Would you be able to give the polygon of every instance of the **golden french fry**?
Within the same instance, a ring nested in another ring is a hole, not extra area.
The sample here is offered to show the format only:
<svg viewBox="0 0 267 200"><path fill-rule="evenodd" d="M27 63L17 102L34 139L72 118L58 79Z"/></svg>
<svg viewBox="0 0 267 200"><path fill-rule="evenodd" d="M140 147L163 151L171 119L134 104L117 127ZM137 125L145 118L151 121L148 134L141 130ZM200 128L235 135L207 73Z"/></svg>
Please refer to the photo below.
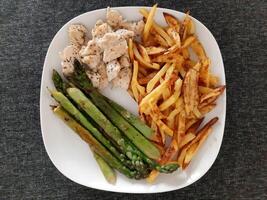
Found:
<svg viewBox="0 0 267 200"><path fill-rule="evenodd" d="M200 112L202 116L203 116L208 113L216 107L216 104L210 104L208 105L207 105L199 109Z"/></svg>
<svg viewBox="0 0 267 200"><path fill-rule="evenodd" d="M190 142L196 137L193 133L190 132L187 134L182 138L181 137L181 142L179 144L179 149L183 148L184 146Z"/></svg>
<svg viewBox="0 0 267 200"><path fill-rule="evenodd" d="M167 99L168 100L163 101L163 102L159 107L160 110L162 111L168 108L175 103L178 99L180 95L181 91L182 84L182 80L180 79L178 79L175 83L175 90L174 94Z"/></svg>
<svg viewBox="0 0 267 200"><path fill-rule="evenodd" d="M146 90L147 90L147 93L150 93L155 86L159 81L161 77L165 74L170 65L171 64L167 63L157 72L157 74L148 82Z"/></svg>
<svg viewBox="0 0 267 200"><path fill-rule="evenodd" d="M144 66L150 68L155 69L159 69L160 67L160 65L156 63L152 63L152 64L148 62L146 62L140 54L135 44L133 44L133 50L135 58Z"/></svg>
<svg viewBox="0 0 267 200"><path fill-rule="evenodd" d="M149 35L150 30L152 27L154 19L153 21L153 19L156 12L157 6L157 4L155 4L152 8L148 14L146 19L146 23L144 27L143 36L143 40L146 41Z"/></svg>
<svg viewBox="0 0 267 200"><path fill-rule="evenodd" d="M197 129L199 128L204 119L204 117L200 119L196 119L187 121L186 122L185 128L186 132L185 134L187 134L191 133L196 134Z"/></svg>
<svg viewBox="0 0 267 200"><path fill-rule="evenodd" d="M173 130L168 127L162 120L156 118L155 116L151 115L150 115L154 121L155 121L157 125L161 132L162 131L164 133L168 134L169 136L173 136Z"/></svg>
<svg viewBox="0 0 267 200"><path fill-rule="evenodd" d="M160 54L166 52L167 49L163 47L162 47L148 46L150 47L146 47L147 54L149 55L153 55Z"/></svg>
<svg viewBox="0 0 267 200"><path fill-rule="evenodd" d="M168 82L171 80L164 80L162 83L149 93L146 95L140 103L139 107L141 112L144 110L146 110L150 101L157 101L160 96L162 95L162 91L168 86Z"/></svg>
<svg viewBox="0 0 267 200"><path fill-rule="evenodd" d="M130 38L128 42L128 50L129 56L132 62L133 62L134 58L133 47L133 42L131 38Z"/></svg>
<svg viewBox="0 0 267 200"><path fill-rule="evenodd" d="M160 172L154 169L154 170L151 171L149 175L146 179L147 182L149 183L153 183L159 174Z"/></svg>
<svg viewBox="0 0 267 200"><path fill-rule="evenodd" d="M205 94L209 93L213 91L214 90L208 87L202 86L198 86L198 89L201 94Z"/></svg>
<svg viewBox="0 0 267 200"><path fill-rule="evenodd" d="M167 30L167 32L171 38L172 38L174 42L177 46L177 48L180 48L181 46L181 41L180 37L179 32L178 32L173 28L169 27Z"/></svg>
<svg viewBox="0 0 267 200"><path fill-rule="evenodd" d="M188 115L189 116L192 111L196 108L197 108L199 102L198 85L198 73L197 71L193 69L189 69L185 76L183 84L183 91L185 107L186 115Z"/></svg>
<svg viewBox="0 0 267 200"><path fill-rule="evenodd" d="M218 77L211 74L210 73L209 80L209 86L212 87L216 87L217 86L219 82L219 78Z"/></svg>
<svg viewBox="0 0 267 200"><path fill-rule="evenodd" d="M154 37L155 41L160 45L164 47L169 47L169 46L165 39L159 35L157 34L155 34Z"/></svg>
<svg viewBox="0 0 267 200"><path fill-rule="evenodd" d="M148 82L157 74L157 72L153 72L149 74L145 77L139 78L139 81L138 81L140 85L144 85L149 83Z"/></svg>
<svg viewBox="0 0 267 200"><path fill-rule="evenodd" d="M173 44L173 42L170 36L165 32L163 28L159 26L156 22L153 22L153 25L152 25L154 29L161 37L165 39L168 45L168 46L172 46ZM142 8L138 11L147 19L149 14L147 10L144 8Z"/></svg>
<svg viewBox="0 0 267 200"><path fill-rule="evenodd" d="M151 60L147 52L145 47L140 44L138 44L138 48L141 55L146 62L150 63L151 61Z"/></svg>
<svg viewBox="0 0 267 200"><path fill-rule="evenodd" d="M196 40L192 43L191 44L190 46L197 56L198 56L199 60L203 60L207 59L207 57L204 49L202 45L198 39L194 39Z"/></svg>
<svg viewBox="0 0 267 200"><path fill-rule="evenodd" d="M203 84L205 86L209 87L209 80L210 76L209 71L210 63L211 63L210 59L206 59L202 60L201 64L202 64L200 68L199 78L199 82Z"/></svg>
<svg viewBox="0 0 267 200"><path fill-rule="evenodd" d="M162 93L163 100L164 100L168 99L171 95L171 92L169 88L167 87Z"/></svg>
<svg viewBox="0 0 267 200"><path fill-rule="evenodd" d="M189 59L190 55L188 49L189 48L184 48L181 50L183 57L187 60L185 61L187 64L188 60L186 59ZM190 64L191 64L191 63L190 62Z"/></svg>
<svg viewBox="0 0 267 200"><path fill-rule="evenodd" d="M214 89L210 92L202 95L200 98L200 103L204 102L205 101L210 98L215 97L217 98L220 94L222 94L225 89L225 86L220 86L222 87L219 87L215 89Z"/></svg>
<svg viewBox="0 0 267 200"><path fill-rule="evenodd" d="M188 39L187 37L183 43L181 48L186 48L190 46L196 39L196 37L194 36L189 36Z"/></svg>
<svg viewBox="0 0 267 200"><path fill-rule="evenodd" d="M180 31L180 24L179 20L172 15L168 13L163 12L163 15L167 24L171 27L175 29L179 34Z"/></svg>
<svg viewBox="0 0 267 200"><path fill-rule="evenodd" d="M188 27L188 33L191 35L195 34L195 26L192 19L190 19L188 25L189 29Z"/></svg>
<svg viewBox="0 0 267 200"><path fill-rule="evenodd" d="M201 118L202 117L202 113L199 111L197 107L195 107L192 112L194 112L192 113L196 116L194 117Z"/></svg>
<svg viewBox="0 0 267 200"><path fill-rule="evenodd" d="M190 20L189 11L186 13L186 15L183 21L181 26L180 33L182 37L182 41L184 41L188 35L188 31L189 27L188 25Z"/></svg>
<svg viewBox="0 0 267 200"><path fill-rule="evenodd" d="M185 134L185 118L183 114L181 113L179 114L177 120L178 118L178 123L177 136L177 140L178 144L180 144L182 136L183 138Z"/></svg>
<svg viewBox="0 0 267 200"><path fill-rule="evenodd" d="M195 154L198 144L199 143L194 143L187 149L186 154L184 160L183 166L182 166L184 170L187 165L185 167L185 164L188 164L192 159Z"/></svg>
<svg viewBox="0 0 267 200"><path fill-rule="evenodd" d="M171 53L165 53L156 57L152 59L154 63L155 62L162 63L162 62L164 63L168 62L173 63L183 63L184 61L184 60L183 56L180 55L175 53L175 52Z"/></svg>

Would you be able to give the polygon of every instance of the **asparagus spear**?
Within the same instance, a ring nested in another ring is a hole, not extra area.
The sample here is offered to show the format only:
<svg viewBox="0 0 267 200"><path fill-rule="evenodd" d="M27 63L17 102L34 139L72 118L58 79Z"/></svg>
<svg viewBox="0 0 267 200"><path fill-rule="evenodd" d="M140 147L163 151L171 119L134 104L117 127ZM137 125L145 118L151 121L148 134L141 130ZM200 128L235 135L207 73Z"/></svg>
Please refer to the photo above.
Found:
<svg viewBox="0 0 267 200"><path fill-rule="evenodd" d="M110 141L105 138L86 118L84 116L70 101L67 97L64 96L61 92L55 91L51 91L51 94L54 99L59 102L60 105L69 113L78 121L89 131L107 148L121 161L124 162L126 162L126 157L122 154L112 145Z"/></svg>
<svg viewBox="0 0 267 200"><path fill-rule="evenodd" d="M55 69L53 69L52 76L52 78L54 85L57 90L58 91L64 94L66 94L66 90L69 86L69 84L68 83L63 81L63 80L59 74Z"/></svg>
<svg viewBox="0 0 267 200"><path fill-rule="evenodd" d="M113 101L105 97L105 99L120 115L124 117L125 121L126 120L139 131L147 138L153 141L158 142L159 140L156 135L155 132L142 121L137 117L133 114L124 108L120 105Z"/></svg>
<svg viewBox="0 0 267 200"><path fill-rule="evenodd" d="M92 97L92 94L99 97L99 99L102 99L102 101L105 101L104 97L94 88L93 87L84 70L82 66L79 62L80 61L75 60L74 67L75 69L71 76L66 77L68 80L76 86L83 90L85 93ZM163 173L170 173L176 170L180 166L176 163L169 163L164 165L160 165L156 162L145 156L143 156L143 159L153 168ZM106 101L107 106L110 107L110 106ZM112 106L111 109L113 109Z"/></svg>
<svg viewBox="0 0 267 200"><path fill-rule="evenodd" d="M122 135L118 128L113 125L106 117L79 89L75 88L68 88L67 91L68 95L72 98L74 102L86 112L98 125L102 127L106 134L114 141L130 160L132 160L132 164L139 170L144 170L145 166L137 151L139 150L129 143L129 140Z"/></svg>
<svg viewBox="0 0 267 200"><path fill-rule="evenodd" d="M135 176L135 171L130 170L125 166L115 157L97 140L93 137L91 133L82 126L69 115L62 107L58 106L53 109L53 112L60 118L72 129L85 141L90 145L91 149L99 154L105 161L109 163L110 166L127 176L127 177L132 178Z"/></svg>
<svg viewBox="0 0 267 200"><path fill-rule="evenodd" d="M113 184L113 186L116 182L116 175L114 171L107 163L102 157L95 152L93 152L94 157L98 164L104 176L108 183Z"/></svg>

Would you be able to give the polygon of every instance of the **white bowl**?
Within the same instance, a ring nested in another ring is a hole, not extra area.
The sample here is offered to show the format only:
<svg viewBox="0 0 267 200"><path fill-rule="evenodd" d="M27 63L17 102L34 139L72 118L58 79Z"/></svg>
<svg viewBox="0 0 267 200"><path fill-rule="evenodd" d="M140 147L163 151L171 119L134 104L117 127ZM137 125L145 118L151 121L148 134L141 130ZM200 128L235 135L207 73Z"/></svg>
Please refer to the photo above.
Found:
<svg viewBox="0 0 267 200"><path fill-rule="evenodd" d="M218 154L222 141L225 123L226 107L226 92L221 96L217 102L217 106L212 112L207 115L205 121L215 116L219 116L219 122L214 126L213 131L185 171L178 170L174 173L170 174L161 174L153 184L149 184L144 180L131 180L118 173L117 183L113 186L106 182L89 149L87 144L83 141L59 119L53 113L48 105L55 104L46 88L53 88L51 77L52 69L54 68L60 71L60 60L58 54L68 43L67 29L70 24L77 23L82 23L90 30L98 19L105 19L106 9L101 9L82 14L66 23L57 33L53 39L48 49L43 68L40 98L40 113L42 134L45 147L48 154L55 167L65 176L75 182L88 187L109 191L131 193L154 193L170 191L180 189L193 183L203 176L207 172L214 162ZM225 84L225 75L222 57L217 43L215 39L208 29L200 22L192 17L195 23L197 35L202 43L208 55L212 62L212 72L219 76L221 84ZM107 96L124 106L134 113L137 113L137 105L125 91L119 89L113 90L109 88L102 92ZM124 17L129 20L140 20L142 17L138 11L140 7L120 7L114 8L121 12ZM162 12L167 12L181 19L186 14L176 11L162 8L158 8L155 19L159 24L165 25Z"/></svg>

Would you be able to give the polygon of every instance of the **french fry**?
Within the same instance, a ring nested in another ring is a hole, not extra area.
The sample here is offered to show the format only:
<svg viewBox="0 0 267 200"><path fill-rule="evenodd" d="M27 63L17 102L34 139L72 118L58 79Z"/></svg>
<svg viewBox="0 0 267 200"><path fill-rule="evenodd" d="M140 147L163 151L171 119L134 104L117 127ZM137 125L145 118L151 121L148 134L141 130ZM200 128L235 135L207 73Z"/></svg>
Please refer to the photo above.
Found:
<svg viewBox="0 0 267 200"><path fill-rule="evenodd" d="M130 38L128 42L128 50L129 56L131 61L133 62L134 58L133 47L133 40Z"/></svg>
<svg viewBox="0 0 267 200"><path fill-rule="evenodd" d="M200 69L199 78L199 82L203 84L205 86L209 87L209 80L210 76L209 71L210 63L211 63L210 59L206 59L202 60Z"/></svg>
<svg viewBox="0 0 267 200"><path fill-rule="evenodd" d="M188 59L190 58L190 54L189 53L188 48L184 48L180 51L182 52L182 56L187 60ZM188 61L184 61L186 62ZM191 64L191 63L190 62L190 64ZM194 66L194 65L193 64L193 66ZM189 66L189 68L190 68L190 67Z"/></svg>
<svg viewBox="0 0 267 200"><path fill-rule="evenodd" d="M173 53L165 53L156 57L152 59L154 63L155 62L162 63L162 62L164 63L168 62L173 63L182 63L184 62L184 58L181 55L177 54L175 52Z"/></svg>
<svg viewBox="0 0 267 200"><path fill-rule="evenodd" d="M173 136L173 130L168 127L162 120L156 118L155 116L151 115L150 116L152 117L153 121L155 121L161 132L162 131L164 133L165 133L170 136Z"/></svg>
<svg viewBox="0 0 267 200"><path fill-rule="evenodd" d="M159 174L159 171L158 171L154 169L154 170L151 171L149 175L146 179L147 182L149 183L153 183Z"/></svg>
<svg viewBox="0 0 267 200"><path fill-rule="evenodd" d="M200 112L202 116L203 116L208 113L216 107L216 104L212 103L214 104L210 104L203 107L199 109Z"/></svg>
<svg viewBox="0 0 267 200"><path fill-rule="evenodd" d="M179 20L172 15L168 13L164 12L163 11L163 15L167 24L171 27L175 29L179 34L180 31L180 24Z"/></svg>
<svg viewBox="0 0 267 200"><path fill-rule="evenodd" d="M167 32L171 38L172 38L174 42L177 46L177 48L180 48L181 46L181 41L180 37L179 32L178 32L173 28L169 27L167 30Z"/></svg>
<svg viewBox="0 0 267 200"><path fill-rule="evenodd" d="M185 40L188 35L188 31L189 27L188 25L190 20L189 12L187 12L182 24L180 31L181 37L183 42Z"/></svg>
<svg viewBox="0 0 267 200"><path fill-rule="evenodd" d="M200 126L204 119L204 116L203 118L191 121L192 122L186 122L186 128L185 126L186 133L185 133L186 135L190 133L191 133L195 134L197 130Z"/></svg>
<svg viewBox="0 0 267 200"><path fill-rule="evenodd" d="M183 138L185 134L185 119L184 114L180 113L177 118L178 122L177 120L178 125L177 134L177 143L180 144L182 136Z"/></svg>
<svg viewBox="0 0 267 200"><path fill-rule="evenodd" d="M148 62L146 62L142 56L140 54L135 44L133 44L133 52L135 57L143 66L154 69L159 69L160 67L160 65L156 63L152 63L152 64Z"/></svg>
<svg viewBox="0 0 267 200"><path fill-rule="evenodd" d="M150 30L152 27L154 19L153 21L153 19L156 12L157 6L157 4L155 4L152 8L150 12L148 14L146 19L146 23L144 27L143 38L144 41L146 41L149 35Z"/></svg>
<svg viewBox="0 0 267 200"><path fill-rule="evenodd" d="M198 86L198 89L201 94L205 94L209 93L213 91L214 90L208 87L202 86Z"/></svg>
<svg viewBox="0 0 267 200"><path fill-rule="evenodd" d="M133 95L136 101L139 102L140 97L139 93L140 94L143 96L145 95L145 88L139 85L138 80L137 82L138 66L138 62L134 60L133 71L133 73L131 83L131 89L133 93Z"/></svg>
<svg viewBox="0 0 267 200"><path fill-rule="evenodd" d="M141 55L146 62L150 63L151 61L151 60L147 52L145 47L140 44L138 44L138 48Z"/></svg>
<svg viewBox="0 0 267 200"><path fill-rule="evenodd" d="M162 111L168 108L175 103L178 99L180 95L181 91L182 84L182 80L180 79L178 79L175 83L175 91L173 95L171 96L166 100L159 106L160 111Z"/></svg>
<svg viewBox="0 0 267 200"><path fill-rule="evenodd" d="M170 36L165 32L163 28L159 26L159 25L155 22L154 21L152 25L155 30L161 37L165 39L169 46L172 46L173 44L173 42ZM138 11L147 19L149 14L147 10L144 8L142 8Z"/></svg>
<svg viewBox="0 0 267 200"><path fill-rule="evenodd" d="M139 83L140 85L144 85L148 84L148 83L157 73L158 72L153 72L149 74L145 77L143 77L139 79Z"/></svg>
<svg viewBox="0 0 267 200"><path fill-rule="evenodd" d="M167 42L161 35L155 34L154 33L154 38L156 42L160 45L164 47L169 47L168 43Z"/></svg>
<svg viewBox="0 0 267 200"><path fill-rule="evenodd" d="M217 98L220 94L222 94L225 89L225 86L220 86L222 87L219 87L215 89L208 93L204 94L200 97L200 103L201 103L210 98L215 97Z"/></svg>
<svg viewBox="0 0 267 200"><path fill-rule="evenodd" d="M170 65L170 63L166 63L157 73L152 79L148 82L146 90L147 90L147 93L150 93L155 86L159 81L161 77L165 74Z"/></svg>
<svg viewBox="0 0 267 200"><path fill-rule="evenodd" d="M167 49L163 47L162 47L148 46L150 47L146 47L147 54L149 55L153 55L160 54L166 52Z"/></svg>
<svg viewBox="0 0 267 200"><path fill-rule="evenodd" d="M209 82L209 87L216 87L217 86L219 82L219 78L218 77L211 74L210 73Z"/></svg>
<svg viewBox="0 0 267 200"><path fill-rule="evenodd" d="M193 69L189 69L185 76L183 84L183 90L185 107L186 115L188 115L189 116L192 111L197 107L199 102L198 85L198 73L197 71Z"/></svg>
<svg viewBox="0 0 267 200"><path fill-rule="evenodd" d="M194 134L191 132L187 133L189 134L185 134L185 137L184 135L182 139L181 137L181 142L179 144L179 149L183 148L184 146L190 142L196 137L195 134Z"/></svg>
<svg viewBox="0 0 267 200"><path fill-rule="evenodd" d="M190 46L196 39L196 37L194 36L189 36L189 37L185 39L183 43L181 48L186 48Z"/></svg>
<svg viewBox="0 0 267 200"><path fill-rule="evenodd" d="M198 57L200 61L203 60L207 59L207 57L204 49L202 45L198 39L195 39L194 42L192 42L190 46L195 53Z"/></svg>

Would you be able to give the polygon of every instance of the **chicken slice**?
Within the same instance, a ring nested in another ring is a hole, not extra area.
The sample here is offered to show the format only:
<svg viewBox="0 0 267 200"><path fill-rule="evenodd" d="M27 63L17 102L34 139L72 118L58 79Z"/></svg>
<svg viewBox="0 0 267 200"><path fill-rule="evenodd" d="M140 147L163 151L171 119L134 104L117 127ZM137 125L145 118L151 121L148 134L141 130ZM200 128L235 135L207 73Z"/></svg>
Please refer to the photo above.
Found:
<svg viewBox="0 0 267 200"><path fill-rule="evenodd" d="M77 46L72 45L68 45L70 46L65 47L63 51L59 53L59 55L62 61L61 62L62 70L64 75L68 76L72 74L74 70L74 68L73 64L75 59L78 59L79 61L79 56L78 54L79 50Z"/></svg>
<svg viewBox="0 0 267 200"><path fill-rule="evenodd" d="M141 35L143 32L145 24L143 20L141 20L137 22L131 22L123 21L120 25L121 28L129 30L134 32L135 36L141 36Z"/></svg>
<svg viewBox="0 0 267 200"><path fill-rule="evenodd" d="M87 46L82 48L79 53L82 62L88 65L88 66L91 70L96 71L99 64L101 60L101 48L100 48L95 40L90 40L87 44Z"/></svg>
<svg viewBox="0 0 267 200"><path fill-rule="evenodd" d="M103 56L103 61L106 63L118 58L127 52L128 48L126 40L122 37L118 35L115 33L106 33L104 37L98 40L98 44L103 51L104 51Z"/></svg>
<svg viewBox="0 0 267 200"><path fill-rule="evenodd" d="M111 8L109 7L108 6L107 11L106 18L107 22L111 27L115 28L119 26L123 21L123 18L120 13L116 10L109 9Z"/></svg>
<svg viewBox="0 0 267 200"><path fill-rule="evenodd" d="M97 72L95 72L91 70L86 70L86 74L87 76L91 81L94 87L98 88L100 84L101 75Z"/></svg>
<svg viewBox="0 0 267 200"><path fill-rule="evenodd" d="M135 34L133 33L135 32L124 29L119 29L115 31L115 33L127 40L130 38L133 38Z"/></svg>
<svg viewBox="0 0 267 200"><path fill-rule="evenodd" d="M121 67L120 63L116 60L113 60L109 62L106 65L106 69L108 80L109 81L110 81L117 77L117 76L120 71Z"/></svg>
<svg viewBox="0 0 267 200"><path fill-rule="evenodd" d="M123 55L119 58L119 62L122 68L128 67L132 66L131 65L129 57L128 52L127 53Z"/></svg>
<svg viewBox="0 0 267 200"><path fill-rule="evenodd" d="M99 85L99 89L103 89L108 86L109 81L108 80L106 69L106 66L104 62L101 62L98 67L98 72L101 78L100 79Z"/></svg>
<svg viewBox="0 0 267 200"><path fill-rule="evenodd" d="M106 23L99 24L102 23L100 21L98 25L96 25L92 30L92 37L95 38L102 38L106 33L113 32L112 28Z"/></svg>
<svg viewBox="0 0 267 200"><path fill-rule="evenodd" d="M127 90L129 86L131 80L132 72L131 67L124 67L126 68L122 68L119 73L117 77L112 80L112 83L114 87L121 87L119 88L125 89Z"/></svg>
<svg viewBox="0 0 267 200"><path fill-rule="evenodd" d="M80 24L72 24L74 25L70 25L68 30L68 34L70 42L72 45L76 45L76 46L80 47L85 44L86 39L88 30L87 32L87 30L86 27Z"/></svg>

